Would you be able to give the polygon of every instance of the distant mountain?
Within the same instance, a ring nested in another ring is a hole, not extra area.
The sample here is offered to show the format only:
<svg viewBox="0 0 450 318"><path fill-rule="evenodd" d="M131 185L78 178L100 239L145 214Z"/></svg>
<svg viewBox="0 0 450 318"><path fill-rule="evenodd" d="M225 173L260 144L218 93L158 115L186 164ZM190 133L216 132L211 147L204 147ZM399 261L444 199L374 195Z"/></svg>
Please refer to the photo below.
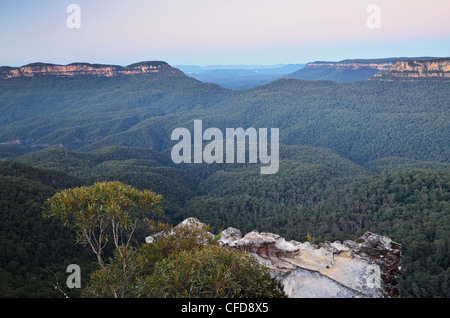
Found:
<svg viewBox="0 0 450 318"><path fill-rule="evenodd" d="M275 69L282 68L289 65L297 65L293 64L284 65L286 64L264 65L244 65L246 64L238 65L223 65L220 64L216 65L172 65L186 73L197 73L206 71L219 70L261 70L266 69L270 71Z"/></svg>
<svg viewBox="0 0 450 318"><path fill-rule="evenodd" d="M309 63L303 68L293 73L286 76L288 78L293 78L307 80L330 80L336 82L351 82L364 80L373 76L376 74L389 70L393 64L399 61L418 60L432 60L437 58L429 57L421 57L415 58L400 57L396 58L366 59L350 59L337 62L323 61L318 61Z"/></svg>
<svg viewBox="0 0 450 318"><path fill-rule="evenodd" d="M259 65L227 65L205 66L191 66L187 65L183 66L175 66L184 72L185 74L205 83L214 83L228 89L247 89L266 84L282 77L286 74L294 72L305 66L304 64L289 64L285 65L282 64L278 65L269 66Z"/></svg>
<svg viewBox="0 0 450 318"><path fill-rule="evenodd" d="M329 148L346 158L362 164L385 157L399 157L422 161L435 161L448 162L450 157L448 146L449 132L448 112L449 108L449 81L365 81L343 84L326 81L308 81L292 79L282 79L247 90L227 90L216 84L204 83L184 75L180 72L181 76L150 76L146 74L127 76L74 76L70 77L48 76L23 77L0 80L0 143L5 147L2 151L10 158L16 151L10 147L16 145L27 151L49 147L88 151L109 146L142 147L169 153L174 143L170 138L172 130L180 126L192 129L193 119L203 119L204 127L216 127L222 130L231 127L276 127L280 129L280 142L284 144Z"/></svg>
<svg viewBox="0 0 450 318"><path fill-rule="evenodd" d="M441 59L425 60L427 61L419 60L414 60L398 61L394 64L386 71L381 73L375 74L374 79L396 79L427 78L450 79L450 58L439 58Z"/></svg>
<svg viewBox="0 0 450 318"><path fill-rule="evenodd" d="M397 282L402 297L448 297L449 247L450 157L449 141L450 81L440 77L402 80L367 80L343 84L320 80L280 79L251 89L230 90L213 83L203 83L162 62L144 62L121 67L77 63L60 67L39 63L20 68L2 67L0 73L19 75L0 79L0 157L9 159L0 161L0 282L0 297L47 297L57 294L51 284L53 280L50 270L66 280L66 264L80 264L85 277L89 277L92 254L82 255L72 233L56 223L47 222L40 216L45 199L61 189L106 180L118 180L141 189L150 189L163 195L165 215L160 218L175 224L192 215L211 225L214 232L231 226L242 230L278 233L289 240L342 241L359 236L368 231L387 235L405 247L402 257L407 274ZM184 127L192 131L194 119L201 119L205 128L280 128L279 172L272 175L260 175L259 164L174 164L169 155L176 141L170 139L174 128ZM146 226L135 229L138 242L149 234ZM358 64L381 64L390 62L352 60ZM431 62L426 72L433 72Z"/></svg>
<svg viewBox="0 0 450 318"><path fill-rule="evenodd" d="M142 62L129 65L125 67L114 65L93 64L85 63L74 63L67 65L62 65L43 63L34 63L19 67L7 67L9 66L0 67L0 78L4 79L22 77L46 76L50 75L54 76L69 77L80 75L94 75L104 77L109 77L121 75L131 75L154 74L159 73L175 75L184 75L182 72L170 66L166 62L156 61L150 62Z"/></svg>

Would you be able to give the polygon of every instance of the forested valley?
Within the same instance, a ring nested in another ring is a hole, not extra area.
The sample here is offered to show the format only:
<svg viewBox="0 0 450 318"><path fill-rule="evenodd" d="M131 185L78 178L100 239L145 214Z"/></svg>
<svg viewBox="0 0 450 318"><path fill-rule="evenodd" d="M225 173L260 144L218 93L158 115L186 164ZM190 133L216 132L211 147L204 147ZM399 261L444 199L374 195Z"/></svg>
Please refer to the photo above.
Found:
<svg viewBox="0 0 450 318"><path fill-rule="evenodd" d="M277 233L289 240L320 242L355 239L367 231L388 236L402 245L403 263L406 270L396 283L403 297L450 297L450 214L449 83L432 80L400 81L365 81L341 84L325 81L279 80L266 85L239 91L226 90L217 85L201 83L185 76L95 78L87 76L64 79L48 77L43 78L0 80L0 181L1 240L0 257L0 294L4 297L64 297L53 285L65 282L67 264L81 264L84 277L96 269L95 258L77 243L74 233L59 223L44 219L41 214L45 200L60 190L106 181L118 180L139 189L149 189L163 196L164 215L157 218L174 225L192 216L210 225L216 235L231 225L245 233L253 230ZM192 129L193 119L202 119L205 127L216 127L223 130L228 127L276 127L280 129L280 170L272 175L260 175L259 164L174 164L169 155L174 142L169 137L175 127ZM137 230L135 244L142 245L149 230L143 226ZM72 298L80 295L76 289L67 292Z"/></svg>

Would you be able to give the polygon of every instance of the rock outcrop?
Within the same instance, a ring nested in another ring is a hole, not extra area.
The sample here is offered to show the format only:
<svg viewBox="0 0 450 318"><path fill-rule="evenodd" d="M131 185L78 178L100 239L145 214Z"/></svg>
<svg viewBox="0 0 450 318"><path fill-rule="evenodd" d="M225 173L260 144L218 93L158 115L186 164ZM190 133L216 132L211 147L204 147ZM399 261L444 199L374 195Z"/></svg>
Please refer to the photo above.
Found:
<svg viewBox="0 0 450 318"><path fill-rule="evenodd" d="M67 65L61 65L42 63L34 63L15 68L11 67L0 67L0 78L4 79L22 77L47 76L72 77L79 75L90 75L102 77L110 77L122 75L149 75L159 73L174 75L185 75L180 70L173 68L165 62L155 61L151 62L142 62L129 65L125 67L114 65L91 64L85 63L74 63Z"/></svg>
<svg viewBox="0 0 450 318"><path fill-rule="evenodd" d="M417 60L399 61L392 65L387 71L380 73L374 75L374 78L381 79L408 78L450 78L450 59L442 58L443 59L438 59L423 61Z"/></svg>
<svg viewBox="0 0 450 318"><path fill-rule="evenodd" d="M302 243L295 241L287 241L282 237L276 234L253 231L243 236L238 229L229 228L221 233L219 244L225 247L243 250L253 254L270 269L274 276L283 282L287 296L295 298L307 298L394 297L400 293L392 284L393 279L402 272L401 261L401 245L387 237L368 232L356 241L332 242L326 242L316 245L309 242Z"/></svg>
<svg viewBox="0 0 450 318"><path fill-rule="evenodd" d="M218 242L224 248L243 250L254 255L260 262L269 268L273 276L281 280L287 295L292 298L373 298L396 297L400 293L392 284L393 280L403 272L401 261L401 245L387 237L368 232L355 241L333 242L326 242L319 244L313 244L309 242L286 241L282 236L276 234L253 231L243 236L240 230L231 227L221 232ZM173 229L194 227L198 230L206 225L194 218L188 218ZM145 239L149 244L161 235L157 234ZM213 236L208 231L206 236ZM202 244L205 236L201 236Z"/></svg>
<svg viewBox="0 0 450 318"><path fill-rule="evenodd" d="M214 239L215 235L207 231L208 226L197 219L193 217L189 217L177 225L167 232L160 232L146 237L145 240L146 243L152 243L158 240L167 236L176 235L177 232L181 232L185 230L192 232L196 232L198 234L197 239L198 244L207 244L208 239Z"/></svg>

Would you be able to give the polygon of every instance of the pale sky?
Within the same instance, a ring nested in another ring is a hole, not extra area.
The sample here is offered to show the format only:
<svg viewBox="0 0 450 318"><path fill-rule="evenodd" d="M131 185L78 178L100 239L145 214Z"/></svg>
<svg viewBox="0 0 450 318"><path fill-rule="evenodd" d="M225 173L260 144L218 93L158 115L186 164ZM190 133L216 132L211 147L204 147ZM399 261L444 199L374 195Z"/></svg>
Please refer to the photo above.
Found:
<svg viewBox="0 0 450 318"><path fill-rule="evenodd" d="M34 62L43 62L61 64L81 62L126 65L141 61L162 60L174 65L259 64L271 65L275 64L304 63L319 60L337 61L349 58L368 58L430 56L450 56L450 0L429 0L425 1L409 0L128 0L124 1L106 0L0 0L0 65L19 66ZM66 22L71 13L65 11L70 4L77 4L80 9L80 28L69 28ZM366 11L370 4L376 4L380 10L379 28L369 28L367 22L374 14Z"/></svg>

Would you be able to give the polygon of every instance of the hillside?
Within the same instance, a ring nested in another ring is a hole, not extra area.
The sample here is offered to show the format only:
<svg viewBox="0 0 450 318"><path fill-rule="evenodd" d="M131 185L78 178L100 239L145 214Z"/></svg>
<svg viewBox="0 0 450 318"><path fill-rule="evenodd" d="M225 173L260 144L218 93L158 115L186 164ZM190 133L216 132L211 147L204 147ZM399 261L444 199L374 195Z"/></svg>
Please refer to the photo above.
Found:
<svg viewBox="0 0 450 318"><path fill-rule="evenodd" d="M270 82L283 77L287 74L294 72L304 67L304 64L290 64L286 65L260 66L257 65L251 66L230 65L222 66L221 65L200 67L201 66L176 66L187 75L205 83L214 83L228 89L247 89L266 84Z"/></svg>
<svg viewBox="0 0 450 318"><path fill-rule="evenodd" d="M195 179L182 171L176 169L169 158L148 149L116 147L107 147L91 152L76 152L53 148L49 148L31 153L15 158L15 160L37 168L48 168L70 174L79 178L85 183L92 183L99 180L120 180L141 189L152 189L158 193L163 194L166 200L166 204L173 204L164 208L170 213L170 209L182 204L193 195L193 189L195 185Z"/></svg>
<svg viewBox="0 0 450 318"><path fill-rule="evenodd" d="M0 297L14 298L33 297L61 297L61 293L53 287L56 283L64 279L64 273L61 269L74 262L82 264L88 273L91 267L92 257L79 245L75 244L75 234L60 224L56 224L42 218L42 205L47 198L63 188L78 186L84 183L75 177L61 172L47 169L38 169L15 162L0 161L0 219L1 223L0 236L1 243L0 252ZM79 296L79 290L67 291L70 298Z"/></svg>
<svg viewBox="0 0 450 318"><path fill-rule="evenodd" d="M403 297L448 297L450 212L450 158L449 139L450 82L434 78L399 80L374 80L345 83L291 79L282 79L246 90L229 90L215 84L200 82L162 63L161 68L168 70L142 74L118 74L111 76L97 74L54 73L43 65L31 66L46 70L46 75L26 72L17 77L0 79L0 162L2 226L1 273L1 294L7 296L56 296L50 282L54 280L47 267L63 276L65 262L74 260L89 267L92 261L73 246L73 235L56 223L43 222L40 214L44 200L58 190L108 180L118 180L140 189L150 189L163 195L165 215L159 218L174 225L192 215L209 224L216 233L231 226L249 232L254 230L276 233L290 240L318 242L355 239L368 231L389 237L402 245L405 274L394 282ZM202 119L204 128L276 128L280 129L280 159L278 173L262 176L258 164L174 164L169 154L175 142L171 140L171 131L182 126L192 131L194 119ZM147 228L139 227L137 233L138 243L145 235ZM11 72L10 68L2 68L1 72ZM33 283L26 289L30 276Z"/></svg>
<svg viewBox="0 0 450 318"><path fill-rule="evenodd" d="M286 144L297 144L332 149L342 156L361 164L385 157L401 157L415 160L448 162L450 156L447 144L449 137L449 82L433 81L394 82L374 81L339 84L325 81L307 81L284 79L251 89L239 91L226 90L217 85L203 83L186 76L134 75L136 76L92 77L81 76L66 78L52 76L0 80L0 108L2 115L0 122L0 145L17 145L26 149L37 149L50 146L68 149L89 151L107 146L119 146L148 148L168 154L174 144L170 139L171 131L179 126L192 129L193 119L203 119L205 127L216 127L222 130L228 127L276 127L280 129L280 142Z"/></svg>
<svg viewBox="0 0 450 318"><path fill-rule="evenodd" d="M36 282L36 287L52 282L51 276L43 274L50 259L40 256L40 261L20 262L13 266L11 250L21 250L24 257L32 253L22 247L24 241L11 238L26 237L29 241L43 243L39 250L46 251L50 234L58 228L58 224L51 225L41 220L40 210L44 200L58 189L105 180L118 180L143 189L148 188L164 195L164 219L174 225L192 214L210 224L215 233L230 226L241 228L245 231L264 231L277 233L291 239L302 241L308 239L316 242L353 239L367 231L389 236L403 245L403 263L407 271L395 283L404 297L426 297L430 295L447 295L440 283L445 277L445 270L449 265L447 240L448 240L450 180L449 170L408 170L386 174L375 174L328 150L297 146L283 146L279 173L269 176L261 176L256 166L200 164L196 165L174 166L162 156L145 149L109 148L87 153L73 152L57 149L46 149L15 158L15 162L1 160L3 184L2 203L6 210L2 237L11 247L3 248L4 257L3 272L9 277L28 271L24 266L42 274ZM11 227L7 224L27 223L31 216L35 225L48 230L28 230L29 225ZM63 253L72 236L67 232L67 240L53 247L54 254ZM46 289L37 290L32 287L22 295L47 295ZM90 257L77 254L81 263L89 265ZM17 282L9 278L10 285L4 291L5 296ZM51 269L60 273L64 267L55 263ZM137 236L143 238L148 231L141 227ZM408 169L414 167L408 162ZM11 198L18 195L20 200ZM53 167L44 169L38 167Z"/></svg>
<svg viewBox="0 0 450 318"><path fill-rule="evenodd" d="M62 77L55 76L35 77L23 77L0 80L0 107L2 112L0 134L0 144L19 144L37 147L60 146L76 149L104 138L107 136L133 129L136 125L147 119L182 111L208 108L222 100L229 92L214 84L204 84L184 75L168 75L158 73L151 75L120 76L110 77L84 76Z"/></svg>

